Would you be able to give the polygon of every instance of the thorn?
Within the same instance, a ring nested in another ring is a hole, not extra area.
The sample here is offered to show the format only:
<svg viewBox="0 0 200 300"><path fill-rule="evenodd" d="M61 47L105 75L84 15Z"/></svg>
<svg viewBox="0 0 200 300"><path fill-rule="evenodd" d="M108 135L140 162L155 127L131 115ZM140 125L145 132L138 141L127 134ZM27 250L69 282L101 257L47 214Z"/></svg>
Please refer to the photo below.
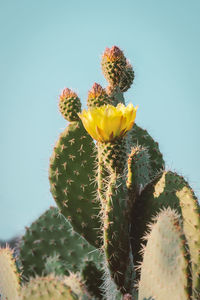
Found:
<svg viewBox="0 0 200 300"><path fill-rule="evenodd" d="M66 170L67 162L65 162L62 164L64 168L64 170Z"/></svg>
<svg viewBox="0 0 200 300"><path fill-rule="evenodd" d="M78 151L79 153L80 151L80 157L82 154L83 153L86 151L83 149L83 143Z"/></svg>
<svg viewBox="0 0 200 300"><path fill-rule="evenodd" d="M67 184L71 185L74 181L75 180L69 179L67 180Z"/></svg>
<svg viewBox="0 0 200 300"><path fill-rule="evenodd" d="M69 154L69 160L70 158L73 162L76 157L74 156L75 155Z"/></svg>
<svg viewBox="0 0 200 300"><path fill-rule="evenodd" d="M74 138L70 140L69 141L69 142L72 146L75 142L75 138Z"/></svg>

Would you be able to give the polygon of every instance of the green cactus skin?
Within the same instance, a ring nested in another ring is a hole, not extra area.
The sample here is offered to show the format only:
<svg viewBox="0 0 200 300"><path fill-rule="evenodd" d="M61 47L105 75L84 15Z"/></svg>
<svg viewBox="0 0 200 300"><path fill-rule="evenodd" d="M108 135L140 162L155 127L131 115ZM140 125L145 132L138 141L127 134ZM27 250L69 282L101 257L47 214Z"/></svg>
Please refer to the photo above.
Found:
<svg viewBox="0 0 200 300"><path fill-rule="evenodd" d="M152 177L156 175L160 170L164 169L165 165L162 154L161 153L159 149L158 143L154 141L152 137L150 136L148 132L140 127L135 123L130 131L127 135L128 135L128 139L131 147L139 145L142 146L148 150L150 162L151 171L151 175Z"/></svg>
<svg viewBox="0 0 200 300"><path fill-rule="evenodd" d="M133 211L132 221L132 247L135 264L142 260L139 254L140 247L144 233L147 229L147 225L150 221L152 216L159 212L160 209L169 206L173 209L176 209L180 214L183 221L183 228L190 250L192 265L193 287L194 293L199 291L199 282L200 278L199 274L200 270L200 261L199 254L200 237L199 233L200 227L200 210L197 199L192 190L182 176L179 175L170 171L165 171L157 177L148 185L146 187L137 201Z"/></svg>
<svg viewBox="0 0 200 300"><path fill-rule="evenodd" d="M103 299L102 293L102 289L101 288L103 284L103 274L102 270L98 269L93 261L88 261L84 263L84 268L83 266L81 275L86 286L91 296L95 297L95 299Z"/></svg>
<svg viewBox="0 0 200 300"><path fill-rule="evenodd" d="M100 234L100 221L98 216L100 209L99 204L96 200L96 188L94 180L95 172L95 146L93 140L85 130L81 121L76 122L71 122L60 136L56 144L52 155L50 161L49 177L52 194L61 212L71 223L74 229L93 245L99 247L101 242L99 238Z"/></svg>
<svg viewBox="0 0 200 300"><path fill-rule="evenodd" d="M65 284L58 278L52 275L49 276L32 278L29 283L23 286L21 292L22 300L67 300L77 300L79 299L77 295Z"/></svg>
<svg viewBox="0 0 200 300"><path fill-rule="evenodd" d="M150 233L145 237L147 240L147 246L143 249L144 255L141 267L141 279L139 283L139 295L138 299L141 300L153 295L156 300L188 300L192 299L190 264L190 258L188 252L187 243L179 221L179 215L174 211L169 208L160 212L154 220L156 222L150 226Z"/></svg>
<svg viewBox="0 0 200 300"><path fill-rule="evenodd" d="M112 105L115 106L120 103L125 104L125 101L124 96L119 87L120 86L111 86L109 85L106 90L107 92L107 93L112 101Z"/></svg>
<svg viewBox="0 0 200 300"><path fill-rule="evenodd" d="M0 248L0 299L3 300L20 300L19 295L20 286L19 281L19 277L13 256L13 252L10 248L6 247L7 248Z"/></svg>
<svg viewBox="0 0 200 300"><path fill-rule="evenodd" d="M20 244L20 254L19 258L23 267L23 275L24 279L28 279L29 277L37 275L41 276L49 270L49 272L53 271L68 275L69 271L76 272L80 270L83 262L89 260L99 261L100 259L99 251L91 245L77 233L72 228L69 222L66 221L63 216L58 214L58 209L53 207L48 210L28 228ZM45 270L45 268L49 262L49 257L54 257L57 256L56 266L54 265L54 270L51 264L51 268ZM58 266L62 264L62 269Z"/></svg>
<svg viewBox="0 0 200 300"><path fill-rule="evenodd" d="M102 106L104 105L111 104L111 99L106 92L102 87L100 84L94 83L91 90L88 93L87 105L89 109Z"/></svg>

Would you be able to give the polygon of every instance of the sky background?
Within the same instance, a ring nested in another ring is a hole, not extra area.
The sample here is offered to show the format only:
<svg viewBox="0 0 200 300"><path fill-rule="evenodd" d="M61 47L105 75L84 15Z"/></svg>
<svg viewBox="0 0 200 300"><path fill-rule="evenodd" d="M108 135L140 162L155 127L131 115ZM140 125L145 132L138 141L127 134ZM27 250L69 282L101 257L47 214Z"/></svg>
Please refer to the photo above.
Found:
<svg viewBox="0 0 200 300"><path fill-rule="evenodd" d="M125 94L126 102L139 105L136 121L141 127L146 128L153 138L158 141L168 169L175 170L187 179L198 196L200 189L200 82L200 0L170 0L166 1L154 0L103 0L99 1L81 0L0 0L0 145L0 239L7 239L23 233L24 229L51 205L56 205L49 191L48 172L49 158L59 134L67 125L58 110L58 96L64 87L75 89L82 101L83 107L86 107L87 94L94 82L107 86L100 67L101 56L105 48L116 45L121 48L134 67L136 77L132 88Z"/></svg>

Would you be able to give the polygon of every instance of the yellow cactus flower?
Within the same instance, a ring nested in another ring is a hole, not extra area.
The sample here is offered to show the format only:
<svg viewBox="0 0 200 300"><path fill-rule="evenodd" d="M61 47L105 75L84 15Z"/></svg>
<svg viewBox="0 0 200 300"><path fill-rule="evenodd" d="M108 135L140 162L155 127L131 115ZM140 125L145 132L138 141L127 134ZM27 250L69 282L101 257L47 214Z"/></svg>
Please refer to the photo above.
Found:
<svg viewBox="0 0 200 300"><path fill-rule="evenodd" d="M84 110L78 114L84 126L87 131L92 137L94 139L100 142L105 142L112 141L119 137L123 137L132 127L134 123L136 115L137 107L133 108L133 104L130 103L127 107L120 103L115 107L111 105L105 105L100 107L89 109L88 111Z"/></svg>

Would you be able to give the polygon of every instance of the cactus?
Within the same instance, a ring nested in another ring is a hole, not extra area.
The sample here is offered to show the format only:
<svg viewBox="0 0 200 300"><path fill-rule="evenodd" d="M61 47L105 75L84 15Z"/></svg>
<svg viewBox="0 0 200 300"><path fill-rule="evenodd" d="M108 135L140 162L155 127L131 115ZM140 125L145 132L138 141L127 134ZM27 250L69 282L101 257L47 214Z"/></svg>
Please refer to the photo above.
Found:
<svg viewBox="0 0 200 300"><path fill-rule="evenodd" d="M60 95L59 108L62 115L68 121L66 129L61 133L50 159L49 178L51 192L59 209L51 208L27 229L20 246L20 258L23 268L23 279L30 282L23 286L22 291L23 299L78 299L84 300L93 299L118 300L163 300L167 299L178 300L200 300L200 206L193 191L183 177L170 171L165 171L165 163L158 144L147 131L135 124L135 120L137 108L130 104L126 106L124 94L132 85L134 78L134 70L121 49L113 45L112 49L107 48L103 54L101 64L103 73L109 84L105 89L96 83L89 91L87 100L88 110L81 111L81 102L76 93L66 87ZM61 295L55 287L55 282L62 292ZM63 219L57 216L63 214Z"/></svg>
<svg viewBox="0 0 200 300"><path fill-rule="evenodd" d="M97 249L92 246L77 233L72 228L68 221L64 220L63 216L59 215L57 208L52 207L41 216L27 229L25 234L22 238L20 245L20 258L23 269L23 277L27 279L32 276L36 275L41 276L45 274L54 273L57 275L68 275L70 271L76 272L77 271L81 271L83 262L90 259L100 264L100 255Z"/></svg>
<svg viewBox="0 0 200 300"><path fill-rule="evenodd" d="M48 300L52 299L59 300L76 300L81 299L72 291L73 290L58 278L53 276L54 275L48 275L50 276L32 278L29 283L28 283L22 287L21 294L22 300Z"/></svg>
<svg viewBox="0 0 200 300"><path fill-rule="evenodd" d="M0 299L3 300L20 300L19 295L20 286L19 281L20 281L19 277L13 256L13 251L8 247L4 248L0 248Z"/></svg>
<svg viewBox="0 0 200 300"><path fill-rule="evenodd" d="M117 46L111 48L107 48L103 54L101 64L103 73L108 82L106 89L95 83L88 94L88 111L80 111L80 101L75 94L71 102L71 94L63 92L65 96L65 106L70 107L70 111L62 107L62 114L71 122L60 138L55 148L50 164L50 181L52 193L63 215L70 220L74 228L103 253L104 259L104 272L102 288L106 299L138 299L135 280L139 280L139 299L167 299L167 291L159 292L159 284L152 281L151 285L153 294L143 293L148 287L146 280L150 250L155 258L166 242L159 230L165 230L165 225L170 233L167 239L169 246L163 256L169 259L178 255L183 258L182 263L172 274L176 278L183 278L177 290L173 295L174 300L181 295L182 299L198 299L200 292L200 259L199 255L200 243L200 209L195 195L184 178L175 173L164 170L165 164L157 142L154 141L147 131L134 124L136 109L131 105L125 106L124 92L129 89L134 79L134 71L124 54ZM152 218L155 214L159 214L143 249L144 255L144 260L141 254L143 236ZM79 170L84 158L76 155L81 146L85 151L85 160L88 164L88 168ZM81 194L82 203L87 203L86 209L81 205L77 196L81 184L86 185L90 190L84 190ZM169 274L172 269L167 259L164 267L164 274ZM152 240L160 245L157 249L151 250ZM82 174L80 178L75 176L71 178L73 172L78 170ZM152 276L158 276L158 269L156 265L152 270ZM82 146L81 136L86 136L86 143ZM69 143L71 139L75 139L74 146L70 148ZM70 119L74 105L75 119ZM86 224L85 233L79 224ZM63 164L70 167L63 172ZM92 178L92 182L84 182L88 177ZM74 161L69 160L74 150ZM136 270L140 263L141 274ZM89 135L96 140L95 145ZM165 284L170 289L170 281ZM163 283L169 279L163 277ZM169 209L176 209L177 213ZM176 246L172 243L176 239ZM93 160L88 162L91 156ZM161 208L165 210L160 213ZM182 245L183 240L186 246Z"/></svg>

